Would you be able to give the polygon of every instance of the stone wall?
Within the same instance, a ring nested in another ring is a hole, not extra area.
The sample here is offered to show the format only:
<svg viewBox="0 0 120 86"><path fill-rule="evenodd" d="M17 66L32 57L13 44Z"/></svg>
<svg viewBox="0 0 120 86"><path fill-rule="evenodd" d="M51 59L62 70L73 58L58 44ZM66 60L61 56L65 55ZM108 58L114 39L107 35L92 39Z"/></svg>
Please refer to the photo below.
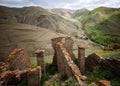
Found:
<svg viewBox="0 0 120 86"><path fill-rule="evenodd" d="M86 58L86 59L85 63L86 67L91 68L89 69L93 70L98 66L100 66L111 71L117 75L120 76L120 59L118 58L103 58L99 56L94 53L90 55Z"/></svg>
<svg viewBox="0 0 120 86"><path fill-rule="evenodd" d="M31 65L30 58L29 58L25 49L14 49L5 60L6 65L10 67L7 68L10 70L21 69L19 70L24 69L30 67L31 67Z"/></svg>
<svg viewBox="0 0 120 86"><path fill-rule="evenodd" d="M75 59L75 55L73 53L73 43L74 43L72 38L70 37L57 37L59 38L55 38L51 39L52 43L52 46L54 50L53 62L52 63L53 65L57 65L57 50L58 50L56 46L56 45L58 42L62 42L67 51L72 59L74 60Z"/></svg>
<svg viewBox="0 0 120 86"><path fill-rule="evenodd" d="M92 70L96 69L96 67L100 65L100 63L101 57L100 57L94 53L90 54L85 60L85 64L86 66L87 67Z"/></svg>
<svg viewBox="0 0 120 86"><path fill-rule="evenodd" d="M41 73L41 66L37 66L36 68L31 68L31 65L30 58L29 58L25 49L14 49L5 60L5 61L0 64L0 70L2 73L0 75L0 86L15 86L22 82L27 82L28 86L40 86Z"/></svg>
<svg viewBox="0 0 120 86"><path fill-rule="evenodd" d="M59 38L55 38L51 39L52 43L52 46L54 50L53 62L52 63L53 65L57 65L57 52L56 43L61 42L63 37L57 37Z"/></svg>
<svg viewBox="0 0 120 86"><path fill-rule="evenodd" d="M120 59L110 58L112 59L103 59L100 61L100 65L104 68L110 70L117 75L120 76Z"/></svg>
<svg viewBox="0 0 120 86"><path fill-rule="evenodd" d="M74 43L72 38L68 36L66 38L65 36L65 41L64 46L72 59L73 61L75 59L75 55L73 53L73 43Z"/></svg>
<svg viewBox="0 0 120 86"><path fill-rule="evenodd" d="M18 84L23 82L27 82L28 86L40 86L41 71L41 67L39 66L35 67L37 68L29 68L22 70L18 70L18 69L13 71L9 70L4 72L0 74L0 86L17 86Z"/></svg>
<svg viewBox="0 0 120 86"><path fill-rule="evenodd" d="M64 44L60 42L59 41L56 45L57 51L56 50L57 56L57 62L58 70L60 73L64 73L69 77L70 77L74 76L77 81L81 86L85 86L85 82L83 81L87 78L82 76L80 71L78 67L77 68L77 64L76 66L69 54L64 46Z"/></svg>

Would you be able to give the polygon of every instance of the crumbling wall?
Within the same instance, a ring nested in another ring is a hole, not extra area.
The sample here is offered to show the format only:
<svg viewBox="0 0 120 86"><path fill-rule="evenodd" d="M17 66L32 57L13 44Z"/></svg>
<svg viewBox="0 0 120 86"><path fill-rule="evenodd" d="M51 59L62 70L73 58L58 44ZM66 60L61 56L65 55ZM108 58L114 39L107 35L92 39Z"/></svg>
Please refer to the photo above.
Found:
<svg viewBox="0 0 120 86"><path fill-rule="evenodd" d="M86 59L85 63L86 67L91 68L89 69L93 70L98 66L100 66L106 69L113 71L113 73L114 73L119 76L120 76L120 59L118 58L102 58L94 53L90 55L86 58Z"/></svg>
<svg viewBox="0 0 120 86"><path fill-rule="evenodd" d="M100 65L104 68L110 70L117 75L120 76L120 59L111 58L109 59L103 59L100 61Z"/></svg>
<svg viewBox="0 0 120 86"><path fill-rule="evenodd" d="M29 58L25 49L14 49L5 60L5 64L7 65L7 69L11 70L20 69L21 70L26 68L31 67L31 65L30 58Z"/></svg>
<svg viewBox="0 0 120 86"><path fill-rule="evenodd" d="M0 70L2 73L0 75L0 86L6 86L11 85L15 86L17 85L21 82L27 82L28 86L40 86L41 72L41 68L42 67L38 66L35 68L30 68L31 66L30 58L29 58L25 49L14 49L5 60L5 61L0 64Z"/></svg>
<svg viewBox="0 0 120 86"><path fill-rule="evenodd" d="M69 54L63 44L64 43L59 42L59 44L58 42L56 46L57 50L56 53L57 51L57 62L58 70L60 73L64 73L69 77L70 77L74 76L75 78L81 86L85 86L85 82L83 81L87 78L85 77L83 77L80 72L79 68L78 68L76 64L75 66L75 64L71 58Z"/></svg>
<svg viewBox="0 0 120 86"><path fill-rule="evenodd" d="M57 65L57 52L56 43L61 42L63 37L57 37L59 38L55 38L51 39L52 43L52 46L54 50L53 62L52 63L53 65Z"/></svg>
<svg viewBox="0 0 120 86"><path fill-rule="evenodd" d="M85 64L86 66L87 67L92 70L96 69L96 67L100 65L100 63L101 57L100 57L94 53L90 54L85 60Z"/></svg>
<svg viewBox="0 0 120 86"><path fill-rule="evenodd" d="M52 63L53 65L57 65L57 50L58 50L56 46L56 45L58 42L62 42L67 51L72 59L74 60L75 59L75 55L73 53L73 43L74 43L72 38L70 37L59 37L51 39L52 43L52 46L54 50L53 62Z"/></svg>
<svg viewBox="0 0 120 86"><path fill-rule="evenodd" d="M69 37L65 37L65 41L64 46L72 59L73 61L75 59L75 55L73 53L73 43L74 43L72 38L68 36Z"/></svg>
<svg viewBox="0 0 120 86"><path fill-rule="evenodd" d="M23 82L27 82L28 86L40 86L41 71L41 67L39 66L35 67L37 68L29 68L22 70L18 70L18 69L13 71L9 70L4 72L0 74L0 86L15 86L20 83Z"/></svg>

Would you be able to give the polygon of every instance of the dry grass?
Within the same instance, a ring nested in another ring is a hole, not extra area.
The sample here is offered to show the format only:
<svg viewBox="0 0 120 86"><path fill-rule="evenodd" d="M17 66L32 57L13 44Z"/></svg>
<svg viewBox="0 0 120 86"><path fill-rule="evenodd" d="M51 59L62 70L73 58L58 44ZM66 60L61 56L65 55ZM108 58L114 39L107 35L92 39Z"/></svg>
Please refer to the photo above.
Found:
<svg viewBox="0 0 120 86"><path fill-rule="evenodd" d="M11 24L0 24L0 28L1 26L0 31L0 55L1 53L0 57L5 57L15 48L26 48L28 52L29 55L32 56L31 54L33 54L36 49L41 48L47 49L51 50L52 49L51 46L51 38L53 38L59 36L55 33L49 30L42 28L37 27L35 26L23 24L19 24L15 23L13 24L9 23Z"/></svg>

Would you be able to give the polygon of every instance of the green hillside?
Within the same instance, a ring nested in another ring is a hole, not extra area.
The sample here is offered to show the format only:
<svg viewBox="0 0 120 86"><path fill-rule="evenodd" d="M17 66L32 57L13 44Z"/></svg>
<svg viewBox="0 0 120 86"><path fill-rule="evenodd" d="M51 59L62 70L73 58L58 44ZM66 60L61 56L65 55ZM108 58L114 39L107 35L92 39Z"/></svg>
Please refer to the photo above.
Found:
<svg viewBox="0 0 120 86"><path fill-rule="evenodd" d="M85 15L87 16L81 20L79 20L83 23L83 27L86 33L90 39L97 43L104 45L112 45L116 44L119 45L120 43L120 34L119 36L120 30L120 9L114 8L100 7L95 9L90 12L89 11L89 15Z"/></svg>
<svg viewBox="0 0 120 86"><path fill-rule="evenodd" d="M88 14L89 16L90 11L88 9L84 8L83 9L77 10L73 13L73 18L77 20L83 24L84 24L84 23L87 19Z"/></svg>

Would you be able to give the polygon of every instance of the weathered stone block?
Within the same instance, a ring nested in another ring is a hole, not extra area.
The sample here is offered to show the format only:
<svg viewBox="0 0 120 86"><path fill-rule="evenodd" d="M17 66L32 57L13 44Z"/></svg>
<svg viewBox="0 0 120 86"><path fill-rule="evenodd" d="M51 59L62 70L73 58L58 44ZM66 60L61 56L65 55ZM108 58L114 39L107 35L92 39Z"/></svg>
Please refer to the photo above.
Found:
<svg viewBox="0 0 120 86"><path fill-rule="evenodd" d="M100 65L101 57L100 57L94 53L90 55L85 59L85 63L86 67L91 68L89 69L93 70L98 66Z"/></svg>
<svg viewBox="0 0 120 86"><path fill-rule="evenodd" d="M25 49L16 49L12 51L6 59L5 62L6 66L7 65L9 66L7 67L9 70L13 70L17 69L21 70L26 68L31 67L31 65L30 58L29 58Z"/></svg>

